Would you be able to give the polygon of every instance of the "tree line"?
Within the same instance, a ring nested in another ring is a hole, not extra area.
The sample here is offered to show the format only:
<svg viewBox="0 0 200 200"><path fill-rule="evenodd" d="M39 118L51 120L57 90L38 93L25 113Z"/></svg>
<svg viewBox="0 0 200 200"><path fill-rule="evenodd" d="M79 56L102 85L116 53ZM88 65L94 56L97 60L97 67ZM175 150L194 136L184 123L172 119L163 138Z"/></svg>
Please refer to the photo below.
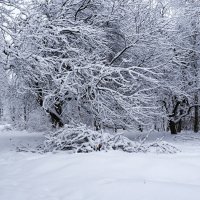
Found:
<svg viewBox="0 0 200 200"><path fill-rule="evenodd" d="M110 128L115 130L120 129L135 128L141 131L152 129L159 131L169 131L173 134L186 130L199 131L199 75L200 69L199 64L200 2L196 0L179 0L175 2L168 0L47 0L41 1L37 0L25 1L17 0L0 1L0 83L0 99L7 108L11 121L16 122L21 119L26 126L32 112L37 109L41 111L38 117L47 116L53 127L62 127L66 124L75 123L82 123L99 130Z"/></svg>

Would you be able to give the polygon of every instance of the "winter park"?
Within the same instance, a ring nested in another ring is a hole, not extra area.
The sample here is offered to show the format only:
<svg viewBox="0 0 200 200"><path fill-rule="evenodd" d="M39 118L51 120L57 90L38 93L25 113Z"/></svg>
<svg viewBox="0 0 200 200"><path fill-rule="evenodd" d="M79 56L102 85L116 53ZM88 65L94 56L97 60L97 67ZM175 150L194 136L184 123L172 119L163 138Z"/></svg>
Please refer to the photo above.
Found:
<svg viewBox="0 0 200 200"><path fill-rule="evenodd" d="M0 200L200 200L200 0L0 0Z"/></svg>

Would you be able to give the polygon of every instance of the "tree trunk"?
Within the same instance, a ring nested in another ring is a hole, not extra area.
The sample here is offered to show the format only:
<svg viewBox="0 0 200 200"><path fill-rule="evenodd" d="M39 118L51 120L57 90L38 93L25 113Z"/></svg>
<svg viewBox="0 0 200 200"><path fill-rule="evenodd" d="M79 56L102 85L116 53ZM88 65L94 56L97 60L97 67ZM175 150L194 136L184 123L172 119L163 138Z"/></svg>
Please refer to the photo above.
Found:
<svg viewBox="0 0 200 200"><path fill-rule="evenodd" d="M177 131L179 134L182 130L182 121L181 118L177 125Z"/></svg>
<svg viewBox="0 0 200 200"><path fill-rule="evenodd" d="M199 106L195 106L194 109L194 131L196 134L199 130ZM195 104L198 105L198 96L199 95L195 94Z"/></svg>
<svg viewBox="0 0 200 200"><path fill-rule="evenodd" d="M64 124L61 119L61 117L60 119L57 115L50 111L47 112L49 113L51 120L52 124L54 128L59 127L63 127L64 125Z"/></svg>
<svg viewBox="0 0 200 200"><path fill-rule="evenodd" d="M181 118L177 124L177 131L179 134L182 130L182 120ZM183 113L183 110L180 110L180 115L184 114Z"/></svg>
<svg viewBox="0 0 200 200"><path fill-rule="evenodd" d="M54 104L55 113L53 109L47 109L46 112L49 113L52 124L52 125L54 128L59 127L63 127L64 125L63 121L61 120L62 108L63 102L58 99L60 98L57 98L55 103ZM43 106L43 102L44 104L42 89L39 88L38 91L38 95L37 100L39 103L42 108ZM37 86L39 85L37 84L36 84Z"/></svg>
<svg viewBox="0 0 200 200"><path fill-rule="evenodd" d="M53 111L49 110L49 112L53 126L54 127L63 127L64 125L64 124L61 118L62 112L63 102L58 98L57 98L55 103L54 104L55 114Z"/></svg>
<svg viewBox="0 0 200 200"><path fill-rule="evenodd" d="M94 123L95 131L99 131L101 128L100 124L98 122L96 118L94 121Z"/></svg>
<svg viewBox="0 0 200 200"><path fill-rule="evenodd" d="M171 134L177 134L176 125L176 123L174 121L170 120L169 121L169 126Z"/></svg>

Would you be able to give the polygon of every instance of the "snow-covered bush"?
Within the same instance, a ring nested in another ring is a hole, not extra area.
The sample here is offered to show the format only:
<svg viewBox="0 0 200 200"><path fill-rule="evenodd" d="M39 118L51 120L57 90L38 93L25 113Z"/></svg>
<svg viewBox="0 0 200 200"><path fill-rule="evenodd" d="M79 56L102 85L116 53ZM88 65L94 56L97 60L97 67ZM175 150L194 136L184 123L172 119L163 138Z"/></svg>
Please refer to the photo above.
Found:
<svg viewBox="0 0 200 200"><path fill-rule="evenodd" d="M62 150L70 150L74 152L90 152L95 151L116 149L120 149L124 151L129 151L129 147L131 147L132 143L129 139L124 137L121 135L113 135L106 133L97 132L87 128L87 127L83 125L76 127L72 125L65 125L65 127L57 131L46 136L45 146L45 150L47 151Z"/></svg>
<svg viewBox="0 0 200 200"><path fill-rule="evenodd" d="M126 137L120 134L114 134L104 133L92 130L83 125L79 126L69 125L65 125L65 127L61 129L46 136L46 140L44 146L44 152L62 150L73 152L81 153L81 152L85 153L104 150L106 151L111 150L121 150L127 152L147 152L170 153L175 153L179 150L177 148L167 143L160 141L156 141L150 144L143 141L138 142L130 140Z"/></svg>

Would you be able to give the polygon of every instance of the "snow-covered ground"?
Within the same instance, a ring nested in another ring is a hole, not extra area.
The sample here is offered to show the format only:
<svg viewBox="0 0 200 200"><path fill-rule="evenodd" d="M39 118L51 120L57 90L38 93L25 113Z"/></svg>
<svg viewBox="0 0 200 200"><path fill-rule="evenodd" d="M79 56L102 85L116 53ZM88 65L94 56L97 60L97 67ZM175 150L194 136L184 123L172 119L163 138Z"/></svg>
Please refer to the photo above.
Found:
<svg viewBox="0 0 200 200"><path fill-rule="evenodd" d="M107 152L100 152L85 154L66 154L65 152L40 154L32 153L18 152L14 151L19 144L34 146L41 143L44 138L41 133L31 133L9 130L10 127L0 126L0 200L200 200L200 142L198 134L192 134L193 139L186 134L173 140L167 135L166 139L173 143L183 151L176 154L162 154L150 153L144 154L140 153L136 154L134 153L130 154L117 151ZM165 134L162 134L151 137L154 138Z"/></svg>

